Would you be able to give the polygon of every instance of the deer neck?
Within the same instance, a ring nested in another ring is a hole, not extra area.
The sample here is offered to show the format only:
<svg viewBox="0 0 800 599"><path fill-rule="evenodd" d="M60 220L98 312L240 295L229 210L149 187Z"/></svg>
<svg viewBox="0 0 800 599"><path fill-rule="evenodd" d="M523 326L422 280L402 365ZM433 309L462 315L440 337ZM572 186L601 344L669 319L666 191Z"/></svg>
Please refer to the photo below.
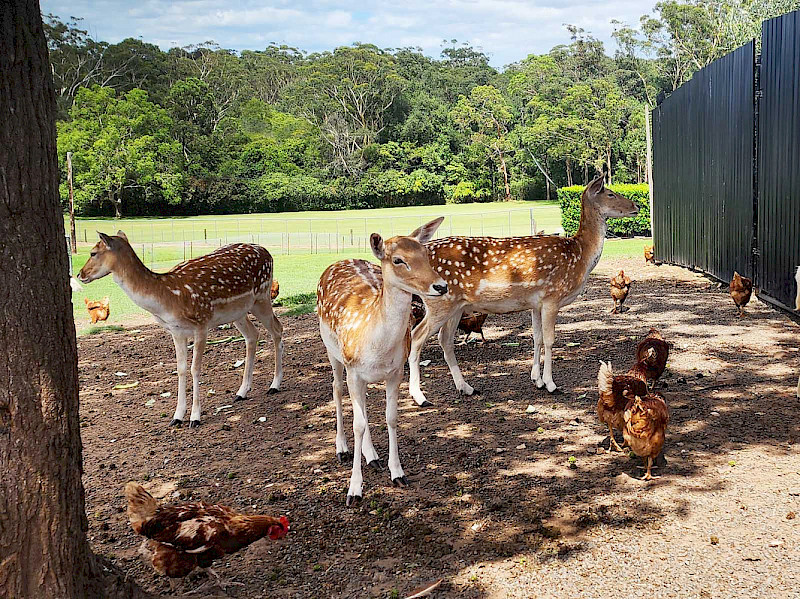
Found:
<svg viewBox="0 0 800 599"><path fill-rule="evenodd" d="M595 267L601 256L607 231L607 222L605 217L589 202L584 200L582 204L581 216L579 228L573 239L579 243L581 250L581 261L586 265L586 275Z"/></svg>
<svg viewBox="0 0 800 599"><path fill-rule="evenodd" d="M118 253L116 264L112 271L113 279L136 305L155 315L159 315L163 310L164 301L163 290L159 284L158 275L146 267L131 248Z"/></svg>
<svg viewBox="0 0 800 599"><path fill-rule="evenodd" d="M400 338L405 334L410 317L412 295L396 286L387 285L384 283L377 303L380 316L380 321L385 324L386 330L397 331Z"/></svg>

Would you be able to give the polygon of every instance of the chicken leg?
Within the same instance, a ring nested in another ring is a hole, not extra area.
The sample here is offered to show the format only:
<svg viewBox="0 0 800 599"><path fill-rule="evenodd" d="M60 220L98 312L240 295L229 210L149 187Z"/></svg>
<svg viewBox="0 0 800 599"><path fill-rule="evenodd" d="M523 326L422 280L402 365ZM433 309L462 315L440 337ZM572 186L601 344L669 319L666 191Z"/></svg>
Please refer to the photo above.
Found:
<svg viewBox="0 0 800 599"><path fill-rule="evenodd" d="M648 481L653 479L660 478L658 477L652 476L651 471L653 460L651 457L645 459L643 458L646 464L646 471L645 475L640 480Z"/></svg>
<svg viewBox="0 0 800 599"><path fill-rule="evenodd" d="M209 576L209 580L204 583L197 588L187 594L194 594L199 592L210 585L217 585L223 592L230 586L245 586L245 584L243 583L231 581L224 579L214 570L210 566L202 569ZM213 576L215 580L211 580L211 576Z"/></svg>
<svg viewBox="0 0 800 599"><path fill-rule="evenodd" d="M611 453L612 449L612 445L616 451L621 452L625 450L619 445L615 439L612 427L608 424L610 440L610 445L607 453Z"/></svg>

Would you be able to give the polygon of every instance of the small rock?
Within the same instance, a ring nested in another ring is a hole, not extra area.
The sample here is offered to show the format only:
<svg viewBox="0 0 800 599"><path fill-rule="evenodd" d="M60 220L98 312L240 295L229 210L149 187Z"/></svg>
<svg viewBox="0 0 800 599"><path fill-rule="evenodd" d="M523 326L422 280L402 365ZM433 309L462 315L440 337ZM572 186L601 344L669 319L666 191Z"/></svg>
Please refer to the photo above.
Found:
<svg viewBox="0 0 800 599"><path fill-rule="evenodd" d="M526 413L531 414L531 413L535 413L535 409L534 406L529 404L526 409Z"/></svg>
<svg viewBox="0 0 800 599"><path fill-rule="evenodd" d="M258 418L258 421L264 423L262 422L266 422L267 418L262 416Z"/></svg>
<svg viewBox="0 0 800 599"><path fill-rule="evenodd" d="M677 383L681 384L685 384L687 383L687 379L684 377L680 377L677 379Z"/></svg>
<svg viewBox="0 0 800 599"><path fill-rule="evenodd" d="M713 416L719 416L720 414L720 413L716 411L712 411L711 414Z"/></svg>
<svg viewBox="0 0 800 599"><path fill-rule="evenodd" d="M773 539L775 540L770 541L768 546L771 547L778 547L782 545L782 541L777 539Z"/></svg>
<svg viewBox="0 0 800 599"><path fill-rule="evenodd" d="M794 511L789 511L791 512L787 513L786 518L787 520L791 520L795 519L796 515Z"/></svg>
<svg viewBox="0 0 800 599"><path fill-rule="evenodd" d="M502 453L507 451L507 449L505 448L497 448L496 451L497 454Z"/></svg>
<svg viewBox="0 0 800 599"><path fill-rule="evenodd" d="M527 448L525 444L524 443L517 446L516 447L517 450L523 450Z"/></svg>
<svg viewBox="0 0 800 599"><path fill-rule="evenodd" d="M229 424L225 423L221 427L223 431L231 431L232 429L232 428Z"/></svg>
<svg viewBox="0 0 800 599"><path fill-rule="evenodd" d="M719 538L716 536L712 535L710 538L710 543L713 545L718 545L719 543Z"/></svg>

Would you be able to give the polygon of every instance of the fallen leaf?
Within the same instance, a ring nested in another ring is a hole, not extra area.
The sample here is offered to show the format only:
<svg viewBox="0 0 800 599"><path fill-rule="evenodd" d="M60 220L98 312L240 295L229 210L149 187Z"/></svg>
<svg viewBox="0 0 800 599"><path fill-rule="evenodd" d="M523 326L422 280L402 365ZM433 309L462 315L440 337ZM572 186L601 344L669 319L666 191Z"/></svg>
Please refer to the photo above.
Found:
<svg viewBox="0 0 800 599"><path fill-rule="evenodd" d="M588 394L584 392L584 393L578 396L577 399L582 399L586 398Z"/></svg>
<svg viewBox="0 0 800 599"><path fill-rule="evenodd" d="M505 343L501 344L504 346L511 347L516 347L520 346L520 343L518 342L507 342L509 343Z"/></svg>
<svg viewBox="0 0 800 599"><path fill-rule="evenodd" d="M431 364L431 360L424 360L419 363L419 365L425 367Z"/></svg>
<svg viewBox="0 0 800 599"><path fill-rule="evenodd" d="M529 404L526 409L526 413L530 414L535 412L535 408L534 406Z"/></svg>
<svg viewBox="0 0 800 599"><path fill-rule="evenodd" d="M118 384L113 387L114 390L121 390L133 388L138 387L139 383L140 382L136 381L135 382L124 384Z"/></svg>
<svg viewBox="0 0 800 599"><path fill-rule="evenodd" d="M164 398L168 398L171 397L172 393L170 392L165 392L160 394L160 397Z"/></svg>
<svg viewBox="0 0 800 599"><path fill-rule="evenodd" d="M154 405L155 403L155 399L151 399L146 402L145 401L145 406L150 407Z"/></svg>
<svg viewBox="0 0 800 599"><path fill-rule="evenodd" d="M580 346L580 343L578 342L567 342L566 345L568 347L573 347Z"/></svg>
<svg viewBox="0 0 800 599"><path fill-rule="evenodd" d="M128 373L127 373L119 371L114 373L116 375L114 376L123 377L128 376Z"/></svg>
<svg viewBox="0 0 800 599"><path fill-rule="evenodd" d="M241 359L239 360L238 360L234 363L233 368L238 368L244 364L245 362L245 360Z"/></svg>

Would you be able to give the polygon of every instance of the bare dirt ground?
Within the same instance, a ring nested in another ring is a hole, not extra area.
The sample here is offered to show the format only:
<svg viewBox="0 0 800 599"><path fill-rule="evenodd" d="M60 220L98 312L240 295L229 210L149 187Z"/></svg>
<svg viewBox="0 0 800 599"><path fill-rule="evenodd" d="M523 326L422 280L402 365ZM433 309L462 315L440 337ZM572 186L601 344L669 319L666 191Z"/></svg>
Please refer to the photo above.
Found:
<svg viewBox="0 0 800 599"><path fill-rule="evenodd" d="M152 593L170 595L169 586L138 558L140 539L132 532L124 512L123 484L133 478L170 501L176 496L222 503L244 511L290 516L292 530L282 542L263 540L217 564L219 573L245 585L227 588L231 597L404 597L414 587L443 577L435 597L493 598L654 596L687 598L800 597L800 518L800 402L794 394L800 365L797 324L754 298L741 320L725 288L680 268L646 266L639 261L602 261L581 298L560 313L553 374L564 392L551 396L530 382L532 345L529 315L490 316L485 326L487 342L456 347L466 379L482 392L478 397L458 398L438 345L431 341L423 352L423 384L435 407L419 410L403 390L399 419L400 459L413 484L407 489L392 489L388 473L365 469L365 499L359 508L344 507L350 469L335 461L335 422L328 365L314 315L284 319L286 346L284 392L266 396L272 373L272 344L262 345L250 400L228 407L240 381L243 343L231 342L208 346L203 377L205 419L199 429L170 429L176 383L173 344L166 333L154 325L80 338L81 411L90 538L95 551L108 556ZM674 344L662 385L672 415L659 480L640 482L640 460L597 452L606 435L595 414L597 361L610 359L618 370L629 367L637 340L653 325ZM610 315L609 276L622 266L635 280L624 314ZM370 418L376 447L385 459L387 448L381 388L370 389ZM198 588L204 577L185 582L176 595ZM137 388L111 391L114 384L136 382ZM346 404L347 437L352 441L350 406ZM211 339L227 338L231 330L213 331Z"/></svg>

